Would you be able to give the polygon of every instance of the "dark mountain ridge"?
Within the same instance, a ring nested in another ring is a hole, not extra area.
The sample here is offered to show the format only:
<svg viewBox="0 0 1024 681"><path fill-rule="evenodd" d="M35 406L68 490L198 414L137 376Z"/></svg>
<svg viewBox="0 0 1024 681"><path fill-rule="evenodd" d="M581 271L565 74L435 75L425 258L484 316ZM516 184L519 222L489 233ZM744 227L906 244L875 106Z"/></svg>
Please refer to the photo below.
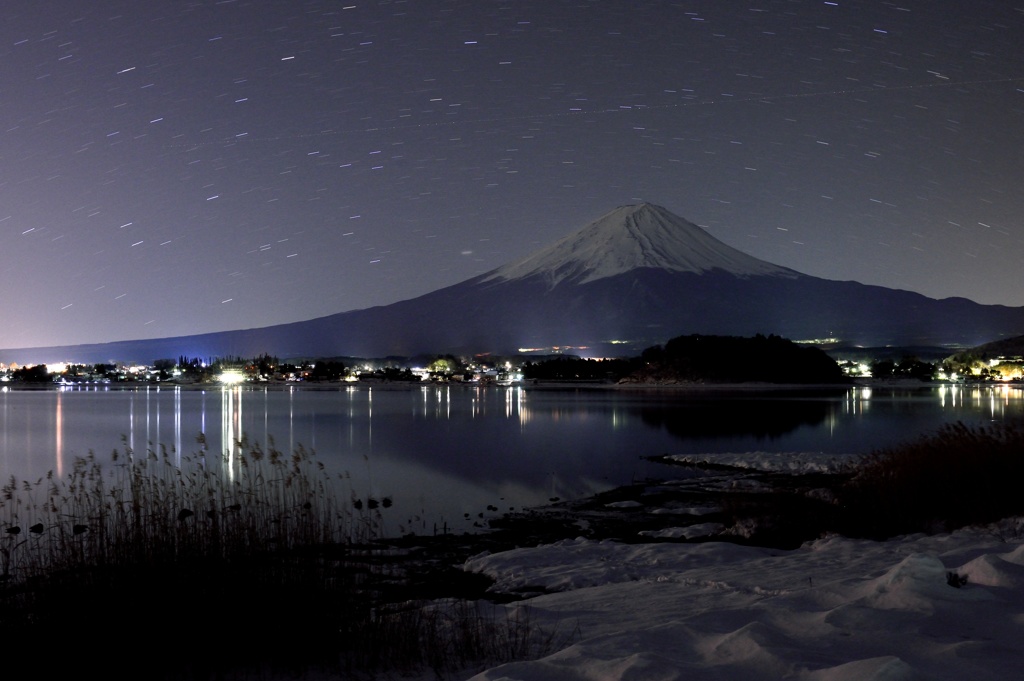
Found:
<svg viewBox="0 0 1024 681"><path fill-rule="evenodd" d="M1024 356L1024 335L990 342L970 349L971 353L985 359L1003 357L1019 357Z"/></svg>
<svg viewBox="0 0 1024 681"><path fill-rule="evenodd" d="M183 355L200 357L255 356L266 352L284 358L410 356L420 354L511 354L560 348L590 356L626 356L684 334L749 336L772 334L796 340L832 338L864 346L933 345L969 347L988 341L1024 334L1024 308L979 304L963 298L933 299L916 293L847 281L825 280L759 260L722 243L698 227L651 203L617 208L591 224L528 257L465 281L410 300L283 325L182 337L36 349L0 350L0 361L48 362L72 359L79 362L140 361Z"/></svg>

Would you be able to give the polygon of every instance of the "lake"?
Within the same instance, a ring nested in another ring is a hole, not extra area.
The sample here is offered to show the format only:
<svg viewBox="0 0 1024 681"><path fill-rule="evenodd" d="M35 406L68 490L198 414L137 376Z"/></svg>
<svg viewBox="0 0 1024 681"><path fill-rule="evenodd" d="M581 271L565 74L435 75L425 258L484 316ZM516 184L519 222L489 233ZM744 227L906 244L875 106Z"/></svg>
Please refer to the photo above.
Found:
<svg viewBox="0 0 1024 681"><path fill-rule="evenodd" d="M385 518L388 533L473 529L473 523L505 511L544 504L551 499L574 499L646 478L681 477L684 469L648 462L647 455L674 454L756 457L765 454L848 458L907 440L957 420L972 425L1024 418L1024 392L1020 386L855 387L828 389L628 389L468 386L461 385L293 387L147 387L123 389L103 385L57 390L0 389L0 477L34 481L52 471L60 476L75 460L93 450L102 461L125 446L137 452L165 449L175 457L200 453L199 434L204 434L207 450L224 454L243 436L260 446L290 452L299 447L314 451L329 472L360 498L391 499Z"/></svg>

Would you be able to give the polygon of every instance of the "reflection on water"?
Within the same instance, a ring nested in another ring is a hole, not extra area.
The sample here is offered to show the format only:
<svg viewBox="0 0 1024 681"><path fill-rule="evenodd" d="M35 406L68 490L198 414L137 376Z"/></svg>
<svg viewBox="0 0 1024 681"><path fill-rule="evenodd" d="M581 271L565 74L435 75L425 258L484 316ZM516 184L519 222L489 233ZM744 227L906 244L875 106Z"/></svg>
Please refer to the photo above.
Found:
<svg viewBox="0 0 1024 681"><path fill-rule="evenodd" d="M55 446L57 466L56 473L59 476L63 476L64 472L63 465L63 391L56 393L55 424Z"/></svg>
<svg viewBox="0 0 1024 681"><path fill-rule="evenodd" d="M343 476L356 494L392 496L403 526L414 517L445 518L449 523L493 505L503 509L545 503L549 497L575 498L649 476L677 475L643 459L648 455L771 452L815 452L851 456L896 443L958 420L973 425L1022 417L1024 401L1019 386L984 387L952 385L921 389L862 387L825 391L790 390L725 392L570 390L445 385L407 388L348 386L327 389L226 387L203 390L155 387L120 391L94 387L64 391L0 390L0 476L34 480L51 470L62 475L77 455L108 452L123 445L138 451L166 451L177 460L194 453L224 454L233 470L243 439L266 450L274 447L288 453L300 446L315 451L332 475Z"/></svg>
<svg viewBox="0 0 1024 681"><path fill-rule="evenodd" d="M817 426L834 414L836 406L832 401L845 395L846 391L837 391L828 395L820 393L803 397L790 394L780 397L772 392L757 397L748 395L733 398L716 396L674 405L667 405L654 408L640 407L640 416L644 422L654 427L662 427L680 439L725 437L730 438L740 435L747 435L759 440L779 438L803 426ZM725 405L721 404L723 399L729 402Z"/></svg>
<svg viewBox="0 0 1024 681"><path fill-rule="evenodd" d="M862 387L848 390L847 409L850 413L866 412L873 403L899 404L902 409L920 408L922 404L936 402L938 408L948 412L961 414L968 419L981 418L995 421L1018 418L1021 414L1021 404L1024 388L1017 384L997 384L989 386L978 385L944 384L925 389L878 388Z"/></svg>
<svg viewBox="0 0 1024 681"><path fill-rule="evenodd" d="M241 454L242 438L242 398L240 385L222 388L221 397L221 433L220 440L225 457L226 468L229 473L229 479L233 480L237 462L237 457Z"/></svg>

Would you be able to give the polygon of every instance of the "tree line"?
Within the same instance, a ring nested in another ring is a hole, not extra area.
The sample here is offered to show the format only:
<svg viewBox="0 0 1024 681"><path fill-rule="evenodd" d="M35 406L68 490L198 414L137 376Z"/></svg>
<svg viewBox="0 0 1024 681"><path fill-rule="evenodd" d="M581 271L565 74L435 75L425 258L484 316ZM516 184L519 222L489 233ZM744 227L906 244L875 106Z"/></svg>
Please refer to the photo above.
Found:
<svg viewBox="0 0 1024 681"><path fill-rule="evenodd" d="M780 383L836 383L846 381L845 376L837 363L819 348L801 345L775 335L765 336L760 334L752 338L708 335L688 335L675 337L664 344L648 347L638 357L609 360L595 360L565 357L523 365L524 378L535 380L584 380L616 382L661 383L694 382L723 383L757 382Z"/></svg>

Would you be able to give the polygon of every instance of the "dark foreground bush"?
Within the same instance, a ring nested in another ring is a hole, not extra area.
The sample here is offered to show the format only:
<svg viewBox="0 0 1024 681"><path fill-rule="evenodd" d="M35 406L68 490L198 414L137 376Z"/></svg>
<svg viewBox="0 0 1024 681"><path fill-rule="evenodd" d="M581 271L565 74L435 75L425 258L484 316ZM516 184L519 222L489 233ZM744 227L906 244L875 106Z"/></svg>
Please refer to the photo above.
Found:
<svg viewBox="0 0 1024 681"><path fill-rule="evenodd" d="M572 642L578 632L571 628L544 629L531 622L530 608L514 604L506 606L452 599L430 602L395 603L375 610L370 617L362 620L346 633L347 651L343 658L348 666L345 671L371 669L400 674L419 669L430 669L438 679L445 678L453 671L469 669L482 663L488 666L519 660L540 658Z"/></svg>
<svg viewBox="0 0 1024 681"><path fill-rule="evenodd" d="M338 480L331 480L312 454L300 449L290 455L240 442L232 455L182 457L163 451L115 453L113 464L102 465L93 454L78 460L68 475L29 482L12 480L0 489L0 645L6 653L34 666L45 677L80 677L168 679L253 678L315 670L371 675L384 667L410 672L429 667L439 675L477 656L498 652L475 643L481 632L516 642L501 649L512 655L535 649L545 634L522 619L493 621L460 605L461 617L442 617L430 603L403 606L400 616L381 616L393 610L382 586L402 577L395 550L378 541L383 503L337 502ZM408 654L427 643L435 652L430 656Z"/></svg>
<svg viewBox="0 0 1024 681"><path fill-rule="evenodd" d="M1009 516L1024 514L1024 495L1020 492L1024 477L1024 431L1019 424L996 424L985 427L971 427L958 423L944 426L936 433L899 446L874 452L864 458L851 479L839 492L842 532L851 536L882 538L904 533L945 531L974 524L994 522Z"/></svg>

